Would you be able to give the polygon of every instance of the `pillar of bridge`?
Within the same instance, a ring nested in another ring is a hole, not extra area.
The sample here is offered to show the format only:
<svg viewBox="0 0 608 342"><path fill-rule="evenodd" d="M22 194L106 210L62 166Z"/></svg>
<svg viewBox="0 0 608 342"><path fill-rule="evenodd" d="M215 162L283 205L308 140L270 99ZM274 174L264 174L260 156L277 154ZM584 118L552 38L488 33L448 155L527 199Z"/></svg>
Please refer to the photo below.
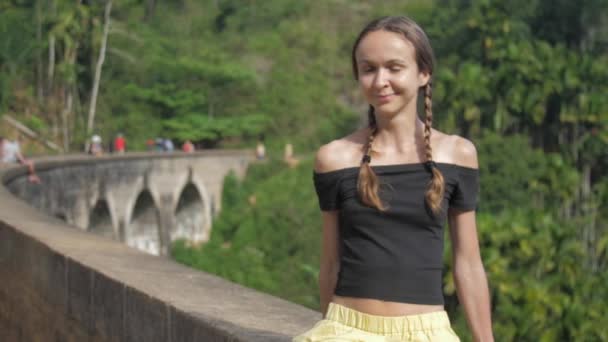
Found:
<svg viewBox="0 0 608 342"><path fill-rule="evenodd" d="M173 205L174 199L171 193L160 193L159 210L159 218L160 240L160 255L166 256L170 255L171 239L170 234L175 224L175 221L172 209Z"/></svg>
<svg viewBox="0 0 608 342"><path fill-rule="evenodd" d="M74 204L70 207L65 210L67 215L63 218L70 224L72 224L81 229L86 230L88 224L89 198L87 198L87 194L83 192L82 194L77 197Z"/></svg>
<svg viewBox="0 0 608 342"><path fill-rule="evenodd" d="M223 180L229 171L229 168L217 158L210 158L207 160L196 160L193 164L192 168L193 170L193 174L197 175L204 174L205 176L204 187L207 200L205 204L209 209L209 214L211 219L217 215L221 208L221 199L223 184Z"/></svg>
<svg viewBox="0 0 608 342"><path fill-rule="evenodd" d="M115 234L118 240L122 242L126 242L126 230L130 220L132 211L136 203L135 202L138 196L145 187L144 180L143 176L129 183L115 183L106 187L105 197L111 205L110 206Z"/></svg>
<svg viewBox="0 0 608 342"><path fill-rule="evenodd" d="M154 170L148 175L148 185L158 205L159 219L160 255L168 256L170 254L171 240L171 233L175 228L176 222L174 212L178 199L175 194L179 192L179 188L187 181L190 170L184 162L178 159L172 158L171 159L159 160L156 161Z"/></svg>

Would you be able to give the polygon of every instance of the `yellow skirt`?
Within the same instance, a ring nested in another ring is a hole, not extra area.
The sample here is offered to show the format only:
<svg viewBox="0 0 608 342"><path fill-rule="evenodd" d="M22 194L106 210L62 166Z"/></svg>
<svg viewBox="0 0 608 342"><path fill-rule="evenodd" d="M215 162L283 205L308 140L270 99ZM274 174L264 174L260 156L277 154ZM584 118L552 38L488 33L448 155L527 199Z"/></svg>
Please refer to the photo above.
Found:
<svg viewBox="0 0 608 342"><path fill-rule="evenodd" d="M294 338L293 342L341 341L358 342L392 342L403 341L420 342L439 341L444 342L461 341L452 329L446 311L441 311L416 315L388 317L366 314L335 303L330 302L326 318L318 322L312 329Z"/></svg>

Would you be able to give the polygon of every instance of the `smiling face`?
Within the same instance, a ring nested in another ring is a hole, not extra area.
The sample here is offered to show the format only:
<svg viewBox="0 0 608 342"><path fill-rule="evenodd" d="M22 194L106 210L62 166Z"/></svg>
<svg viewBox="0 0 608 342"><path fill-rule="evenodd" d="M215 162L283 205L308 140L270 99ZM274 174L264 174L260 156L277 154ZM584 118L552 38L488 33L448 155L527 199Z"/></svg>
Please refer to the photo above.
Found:
<svg viewBox="0 0 608 342"><path fill-rule="evenodd" d="M358 44L355 53L358 81L364 96L368 102L374 107L377 114L398 114L410 106L415 107L419 88L427 84L430 77L428 73L420 71L416 61L416 52L413 44L398 33L382 30L367 33Z"/></svg>

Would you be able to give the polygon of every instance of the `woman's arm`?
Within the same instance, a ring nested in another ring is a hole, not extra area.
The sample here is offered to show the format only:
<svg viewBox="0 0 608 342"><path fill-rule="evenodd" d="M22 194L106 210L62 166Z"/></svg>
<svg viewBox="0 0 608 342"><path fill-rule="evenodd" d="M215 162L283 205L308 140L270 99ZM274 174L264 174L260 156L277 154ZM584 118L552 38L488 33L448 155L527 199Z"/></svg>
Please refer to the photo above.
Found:
<svg viewBox="0 0 608 342"><path fill-rule="evenodd" d="M323 228L319 276L318 282L320 295L320 310L324 317L325 317L329 303L331 300L336 286L339 267L338 211L322 211Z"/></svg>
<svg viewBox="0 0 608 342"><path fill-rule="evenodd" d="M319 276L318 281L320 296L320 310L324 318L329 304L332 299L336 286L340 264L339 237L339 210L329 210L327 211L322 211L322 237ZM316 154L314 170L321 173L328 172L344 167L344 149L339 141L334 141L321 147Z"/></svg>
<svg viewBox="0 0 608 342"><path fill-rule="evenodd" d="M459 301L463 305L468 323L475 341L493 341L489 292L487 279L481 258L477 233L476 218L476 212L472 210L462 211L451 207L448 212L453 258L453 272ZM475 147L470 141L460 137L455 136L453 154L458 164L472 168L478 168L477 152Z"/></svg>
<svg viewBox="0 0 608 342"><path fill-rule="evenodd" d="M475 341L493 341L488 283L480 255L475 216L475 211L460 212L450 209L449 220L453 257L453 271L459 302L463 305L469 326L472 332Z"/></svg>

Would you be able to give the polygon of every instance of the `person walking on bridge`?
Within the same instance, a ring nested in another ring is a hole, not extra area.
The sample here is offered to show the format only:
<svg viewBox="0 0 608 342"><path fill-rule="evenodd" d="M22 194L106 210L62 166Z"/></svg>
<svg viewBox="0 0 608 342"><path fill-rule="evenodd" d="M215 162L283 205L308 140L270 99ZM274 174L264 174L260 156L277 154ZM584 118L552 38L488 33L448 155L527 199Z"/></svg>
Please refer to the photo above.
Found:
<svg viewBox="0 0 608 342"><path fill-rule="evenodd" d="M122 133L119 133L114 140L114 149L116 153L120 154L124 154L126 149L126 141Z"/></svg>

